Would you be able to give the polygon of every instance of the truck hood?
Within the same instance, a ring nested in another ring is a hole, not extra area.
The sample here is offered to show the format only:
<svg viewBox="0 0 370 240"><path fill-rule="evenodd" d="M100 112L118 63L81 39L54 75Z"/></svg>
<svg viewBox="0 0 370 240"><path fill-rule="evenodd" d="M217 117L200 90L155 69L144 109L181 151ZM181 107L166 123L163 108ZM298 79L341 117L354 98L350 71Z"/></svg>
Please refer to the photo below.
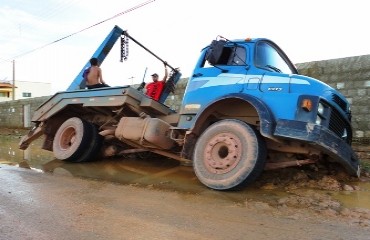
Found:
<svg viewBox="0 0 370 240"><path fill-rule="evenodd" d="M293 74L291 76L290 93L305 93L311 95L321 96L323 98L332 105L336 105L345 112L349 113L350 110L349 103L344 96L344 95L327 84L314 78L309 77L300 75ZM298 81L300 82L304 82L307 84L293 84Z"/></svg>

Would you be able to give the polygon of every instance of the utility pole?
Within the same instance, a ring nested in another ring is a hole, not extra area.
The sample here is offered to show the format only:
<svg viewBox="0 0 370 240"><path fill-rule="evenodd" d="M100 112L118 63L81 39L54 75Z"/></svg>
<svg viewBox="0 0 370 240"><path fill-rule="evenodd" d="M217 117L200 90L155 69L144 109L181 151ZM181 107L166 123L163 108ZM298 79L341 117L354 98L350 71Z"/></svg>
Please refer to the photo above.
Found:
<svg viewBox="0 0 370 240"><path fill-rule="evenodd" d="M12 61L13 65L13 77L12 92L12 100L15 100L15 60Z"/></svg>
<svg viewBox="0 0 370 240"><path fill-rule="evenodd" d="M128 78L131 79L131 85L133 85L133 79L136 77L133 76Z"/></svg>

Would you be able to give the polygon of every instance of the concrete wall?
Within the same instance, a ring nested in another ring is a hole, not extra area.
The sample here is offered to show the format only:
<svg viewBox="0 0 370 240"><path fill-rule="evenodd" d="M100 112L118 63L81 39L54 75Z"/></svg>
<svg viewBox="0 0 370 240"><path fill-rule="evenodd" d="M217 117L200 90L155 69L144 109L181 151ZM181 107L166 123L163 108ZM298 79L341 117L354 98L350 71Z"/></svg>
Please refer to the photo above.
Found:
<svg viewBox="0 0 370 240"><path fill-rule="evenodd" d="M45 96L47 97L42 97L25 99L12 101L0 102L0 127L19 128L24 128L22 127L28 128L32 126L30 120L32 118L32 114L43 102L47 100L50 96Z"/></svg>
<svg viewBox="0 0 370 240"><path fill-rule="evenodd" d="M165 104L171 108L172 109L178 111L180 110L180 108L185 90L188 80L188 78L183 78L185 79L180 79L176 85L176 88L174 93L171 93L165 102Z"/></svg>
<svg viewBox="0 0 370 240"><path fill-rule="evenodd" d="M296 64L300 74L310 76L320 80L326 83L341 92L351 103L352 117L352 121L354 132L354 136L355 140L361 139L370 144L370 105L370 55L360 56L312 62Z"/></svg>

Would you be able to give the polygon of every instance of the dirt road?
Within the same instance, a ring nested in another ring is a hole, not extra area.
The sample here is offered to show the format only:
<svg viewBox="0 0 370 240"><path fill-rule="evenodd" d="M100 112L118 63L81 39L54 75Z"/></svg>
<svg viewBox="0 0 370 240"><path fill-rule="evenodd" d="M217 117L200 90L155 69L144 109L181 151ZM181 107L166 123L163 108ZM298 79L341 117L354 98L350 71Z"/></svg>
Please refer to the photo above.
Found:
<svg viewBox="0 0 370 240"><path fill-rule="evenodd" d="M370 229L356 224L352 224L345 219L323 215L318 215L303 209L298 211L287 207L282 209L274 208L264 203L247 201L243 204L221 197L219 192L207 190L207 194L199 194L172 191L156 190L148 186L144 187L116 184L104 181L98 181L60 175L53 175L6 165L0 165L0 197L1 201L0 210L0 239L8 240L17 239L90 239L232 239L370 239Z"/></svg>

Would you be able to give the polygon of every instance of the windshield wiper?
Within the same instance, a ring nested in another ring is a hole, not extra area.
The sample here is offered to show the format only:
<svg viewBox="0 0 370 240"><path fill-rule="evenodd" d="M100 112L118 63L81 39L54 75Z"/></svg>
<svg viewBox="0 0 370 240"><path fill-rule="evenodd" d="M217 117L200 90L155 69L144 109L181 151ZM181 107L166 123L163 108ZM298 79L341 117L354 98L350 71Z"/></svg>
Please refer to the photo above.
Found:
<svg viewBox="0 0 370 240"><path fill-rule="evenodd" d="M270 65L266 65L265 67L269 68L277 72L281 73L282 71L278 68L274 66Z"/></svg>

